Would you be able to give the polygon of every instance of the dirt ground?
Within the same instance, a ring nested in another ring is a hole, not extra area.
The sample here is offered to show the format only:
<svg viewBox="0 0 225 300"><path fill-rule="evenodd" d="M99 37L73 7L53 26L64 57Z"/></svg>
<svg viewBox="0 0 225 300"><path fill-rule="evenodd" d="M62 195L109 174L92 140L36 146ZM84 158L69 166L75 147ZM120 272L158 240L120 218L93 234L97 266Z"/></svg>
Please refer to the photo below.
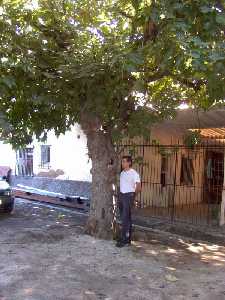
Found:
<svg viewBox="0 0 225 300"><path fill-rule="evenodd" d="M131 247L121 249L115 248L114 242L98 240L82 234L82 226L84 222L84 217L71 211L56 208L22 200L17 200L15 211L11 217L0 217L0 300L119 300L151 300L190 299L219 300L225 299L225 248L220 246L207 243L191 242L182 238L178 238L167 244L157 239L148 244L140 242L133 243Z"/></svg>

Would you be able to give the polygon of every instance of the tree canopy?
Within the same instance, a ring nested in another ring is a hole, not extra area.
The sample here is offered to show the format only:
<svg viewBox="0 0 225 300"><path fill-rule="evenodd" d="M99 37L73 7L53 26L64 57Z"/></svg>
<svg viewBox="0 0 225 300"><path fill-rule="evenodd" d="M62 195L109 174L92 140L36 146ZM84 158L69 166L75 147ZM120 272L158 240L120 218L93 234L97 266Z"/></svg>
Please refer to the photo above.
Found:
<svg viewBox="0 0 225 300"><path fill-rule="evenodd" d="M47 131L54 129L57 134L63 133L76 122L80 123L83 113L100 120L102 130L110 132L113 139L118 139L125 135L143 135L153 122L173 115L180 103L184 102L197 107L207 108L218 103L224 105L225 85L225 1L169 0L53 0L2 0L0 6L0 60L1 66L0 89L1 135L16 146L29 143L34 135L44 139Z"/></svg>

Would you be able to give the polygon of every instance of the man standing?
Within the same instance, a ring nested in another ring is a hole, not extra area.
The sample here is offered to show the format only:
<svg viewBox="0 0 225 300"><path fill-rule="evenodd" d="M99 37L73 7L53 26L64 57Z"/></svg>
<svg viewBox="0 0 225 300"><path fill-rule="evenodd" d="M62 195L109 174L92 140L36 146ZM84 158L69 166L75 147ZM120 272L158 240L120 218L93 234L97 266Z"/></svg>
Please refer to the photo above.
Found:
<svg viewBox="0 0 225 300"><path fill-rule="evenodd" d="M131 243L132 222L131 217L131 211L132 205L134 201L136 193L140 192L141 188L140 177L138 173L132 168L132 160L131 156L123 156L122 161L122 168L123 170L120 175L120 183L119 204L119 208L122 221L122 226L121 239L117 242L116 247L122 247Z"/></svg>

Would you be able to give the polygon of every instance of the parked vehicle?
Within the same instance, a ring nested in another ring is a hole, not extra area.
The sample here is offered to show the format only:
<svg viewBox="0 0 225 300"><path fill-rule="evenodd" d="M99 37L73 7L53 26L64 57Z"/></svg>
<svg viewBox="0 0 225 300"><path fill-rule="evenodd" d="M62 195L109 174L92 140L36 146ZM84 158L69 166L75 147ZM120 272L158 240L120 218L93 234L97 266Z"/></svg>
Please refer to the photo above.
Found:
<svg viewBox="0 0 225 300"><path fill-rule="evenodd" d="M0 213L11 213L14 207L14 198L10 185L10 178L11 170L9 169L6 174L7 175L0 175Z"/></svg>

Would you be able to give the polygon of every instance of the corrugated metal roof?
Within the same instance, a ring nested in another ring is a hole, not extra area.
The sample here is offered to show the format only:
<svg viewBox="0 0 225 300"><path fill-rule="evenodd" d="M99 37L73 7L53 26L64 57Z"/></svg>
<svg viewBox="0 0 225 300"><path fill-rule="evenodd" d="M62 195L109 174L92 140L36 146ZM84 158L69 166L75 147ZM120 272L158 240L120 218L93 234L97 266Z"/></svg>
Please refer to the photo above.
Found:
<svg viewBox="0 0 225 300"><path fill-rule="evenodd" d="M203 138L212 138L221 139L225 139L225 127L223 128L214 128L204 129L200 129L200 133ZM193 130L192 128L191 130ZM197 128L196 130L198 130Z"/></svg>

